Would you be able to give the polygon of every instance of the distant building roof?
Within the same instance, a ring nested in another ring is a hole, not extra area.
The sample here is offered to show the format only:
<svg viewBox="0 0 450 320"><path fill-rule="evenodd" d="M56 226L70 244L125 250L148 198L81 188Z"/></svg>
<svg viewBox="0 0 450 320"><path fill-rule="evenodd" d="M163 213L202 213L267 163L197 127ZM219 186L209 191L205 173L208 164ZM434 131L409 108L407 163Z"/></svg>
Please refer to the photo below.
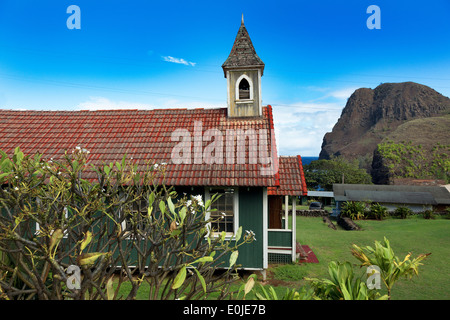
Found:
<svg viewBox="0 0 450 320"><path fill-rule="evenodd" d="M334 197L334 193L331 191L308 191L307 194L310 197L321 197L332 198Z"/></svg>
<svg viewBox="0 0 450 320"><path fill-rule="evenodd" d="M379 191L357 190L346 190L345 197L350 201L360 201L369 200L373 202L395 203L402 204L430 204L434 205L437 204L431 193L427 192L415 192L393 191Z"/></svg>
<svg viewBox="0 0 450 320"><path fill-rule="evenodd" d="M336 201L368 201L388 203L411 204L438 205L436 204L450 205L450 194L449 189L444 186L422 186L400 185L375 185L353 184L333 184L333 190Z"/></svg>

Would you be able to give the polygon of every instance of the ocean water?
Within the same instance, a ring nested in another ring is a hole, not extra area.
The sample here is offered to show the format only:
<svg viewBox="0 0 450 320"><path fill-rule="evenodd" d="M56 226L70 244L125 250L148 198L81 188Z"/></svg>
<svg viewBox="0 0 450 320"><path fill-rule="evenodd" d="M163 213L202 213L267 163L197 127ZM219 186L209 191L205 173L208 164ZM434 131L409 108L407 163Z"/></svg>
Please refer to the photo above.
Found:
<svg viewBox="0 0 450 320"><path fill-rule="evenodd" d="M302 157L302 165L305 165L310 163L311 161L318 160L319 157Z"/></svg>

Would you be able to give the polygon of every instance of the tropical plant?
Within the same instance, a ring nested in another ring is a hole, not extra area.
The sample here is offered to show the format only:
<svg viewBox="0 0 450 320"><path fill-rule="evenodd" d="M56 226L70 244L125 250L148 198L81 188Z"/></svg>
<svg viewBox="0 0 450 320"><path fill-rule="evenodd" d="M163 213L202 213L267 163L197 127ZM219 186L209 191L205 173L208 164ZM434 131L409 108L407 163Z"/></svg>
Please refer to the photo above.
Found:
<svg viewBox="0 0 450 320"><path fill-rule="evenodd" d="M422 212L422 215L424 219L434 219L435 217L435 215L432 209L427 209Z"/></svg>
<svg viewBox="0 0 450 320"><path fill-rule="evenodd" d="M372 203L366 215L367 218L376 219L376 220L380 220L384 219L387 215L387 208L383 206L378 203Z"/></svg>
<svg viewBox="0 0 450 320"><path fill-rule="evenodd" d="M360 267L367 266L367 279L363 275L357 276L353 270L353 266L349 261L342 262L331 261L328 266L329 279L303 278L310 282L310 287L304 286L299 290L291 289L287 289L284 295L280 297L276 292L272 286L265 286L259 285L259 291L255 291L255 299L264 300L375 300L382 300L391 299L391 295L392 287L400 277L411 277L418 274L418 269L422 262L430 254L422 254L412 260L410 252L402 262L394 253L388 240L384 238L383 242L375 241L375 249L369 246L363 247L352 244L352 253L361 263ZM249 292L253 290L256 282L256 276L253 275L249 277L247 282L240 287L238 294L244 293L244 299ZM377 287L377 283L371 283L373 277L379 277L387 287L388 295L382 295L375 289L381 289L381 287Z"/></svg>
<svg viewBox="0 0 450 320"><path fill-rule="evenodd" d="M303 287L299 290L287 288L284 294L279 297L275 291L272 286L269 286L267 291L262 285L259 285L260 291L257 291L255 294L257 300L319 300L315 295L314 290L310 288Z"/></svg>
<svg viewBox="0 0 450 320"><path fill-rule="evenodd" d="M352 255L362 262L362 266L377 266L380 270L380 275L387 289L389 299L391 299L391 292L394 285L399 278L404 277L412 278L413 275L418 275L418 267L423 264L420 262L425 259L431 253L425 254L420 254L418 257L411 259L412 254L410 253L406 255L402 262L394 253L387 238L384 238L383 242L375 241L375 248L368 246L364 247L360 247L355 244L352 245Z"/></svg>
<svg viewBox="0 0 450 320"><path fill-rule="evenodd" d="M294 289L286 288L286 291L283 296L279 296L276 292L272 286L267 286L267 290L263 285L259 284L259 290L255 292L255 299L260 300L310 300L317 299L314 293L313 289L309 288L303 287L298 291ZM237 297L240 297L240 295L243 291L243 299L245 300L246 295L253 290L256 283L256 275L254 274L248 277L247 282L240 287Z"/></svg>
<svg viewBox="0 0 450 320"><path fill-rule="evenodd" d="M157 179L165 177L165 166L158 167L151 162L138 170L138 166L124 156L122 161L96 166L88 164L87 150L77 147L73 153L66 153L62 159L44 161L40 155L26 156L17 148L11 158L0 150L0 297L7 299L135 299L139 288L144 284L149 288L148 299L205 299L212 293L217 294L216 299L223 299L230 296L230 286L237 277L238 247L254 240L251 233L242 233L242 228L238 229L233 243L225 239L225 233L214 236L210 226L215 221L206 218L206 213L218 196L214 195L205 204L199 196L179 195L171 188L156 184ZM131 288L123 295L120 287L125 283ZM214 271L225 266L225 272L218 273ZM91 180L85 180L85 172L90 174Z"/></svg>
<svg viewBox="0 0 450 320"><path fill-rule="evenodd" d="M342 205L341 212L341 216L344 217L348 217L353 220L360 220L364 218L366 209L365 203L361 202L351 201L347 201Z"/></svg>
<svg viewBox="0 0 450 320"><path fill-rule="evenodd" d="M394 212L394 216L395 216L401 219L405 219L409 216L412 215L413 211L408 207L404 206L400 206L396 208Z"/></svg>
<svg viewBox="0 0 450 320"><path fill-rule="evenodd" d="M354 273L352 264L349 262L338 263L340 262L331 261L328 268L330 279L305 278L306 280L311 281L311 284L314 289L315 295L321 299L328 300L382 300L387 298L387 296L382 296L375 290L370 290L362 276L358 278Z"/></svg>

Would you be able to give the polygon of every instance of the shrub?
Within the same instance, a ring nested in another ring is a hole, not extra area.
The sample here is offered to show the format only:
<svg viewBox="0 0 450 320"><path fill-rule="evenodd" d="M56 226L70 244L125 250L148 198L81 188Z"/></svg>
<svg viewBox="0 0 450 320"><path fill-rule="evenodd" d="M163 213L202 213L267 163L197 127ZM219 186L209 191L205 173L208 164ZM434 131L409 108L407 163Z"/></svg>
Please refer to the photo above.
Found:
<svg viewBox="0 0 450 320"><path fill-rule="evenodd" d="M365 214L365 204L362 202L360 202L346 201L343 205L341 212L342 217L348 217L353 220L359 220L364 218Z"/></svg>
<svg viewBox="0 0 450 320"><path fill-rule="evenodd" d="M373 219L380 220L384 219L387 215L387 208L383 206L378 203L374 203L370 205L370 208L367 214L367 218Z"/></svg>
<svg viewBox="0 0 450 320"><path fill-rule="evenodd" d="M435 217L435 215L433 211L434 210L428 209L422 212L422 214L424 219L434 219Z"/></svg>
<svg viewBox="0 0 450 320"><path fill-rule="evenodd" d="M58 160L43 161L38 153L35 157L26 156L17 148L12 159L0 149L0 210L0 299L79 300L97 300L136 299L141 283L149 288L148 299L204 299L214 292L219 294L218 300L231 296L230 287L237 277L238 246L253 241L252 234L242 234L242 227L238 229L233 243L225 239L225 231L218 237L213 237L208 225L215 223L216 219L206 217L206 213L218 195L214 195L204 205L200 197L189 195L183 197L168 187L156 184L156 178L164 174L164 169L155 170L151 164L142 171L138 171L138 166L124 157L122 161L98 166L88 166L87 153L81 149ZM81 178L87 169L97 174L97 178L90 181ZM125 293L119 293L123 283L132 287ZM220 267L228 268L222 273L213 272Z"/></svg>
<svg viewBox="0 0 450 320"><path fill-rule="evenodd" d="M353 264L347 261L343 262L331 261L328 266L328 270L329 278L303 278L310 283L310 286L302 286L297 292L295 289L287 289L286 293L281 297L279 297L272 286L267 286L267 290L260 284L260 292L255 291L255 299L262 300L382 300L391 299L391 294L393 286L400 278L405 277L410 279L415 275L419 275L419 268L422 264L422 261L428 257L431 253L425 254L421 254L414 258L411 253L407 254L404 259L400 259L394 252L388 239L385 237L383 241L375 241L375 247L366 246L360 247L355 244L352 245L351 253L356 259L360 261L360 267L367 266L366 275L359 275L354 271ZM255 284L255 275L251 275L245 284L240 287L238 295L243 292L245 297L253 288ZM381 289L381 283L384 284L387 290L387 295L381 295L376 289ZM380 280L377 287L377 280L378 276Z"/></svg>
<svg viewBox="0 0 450 320"><path fill-rule="evenodd" d="M398 206L394 212L394 216L395 216L401 219L405 219L410 215L412 214L412 210L409 208L405 206L400 206L399 208Z"/></svg>
<svg viewBox="0 0 450 320"><path fill-rule="evenodd" d="M366 246L364 247L360 247L355 244L352 245L352 255L362 263L361 266L377 266L382 280L386 287L388 292L388 298L391 299L391 293L393 285L402 277L409 277L410 280L414 275L418 275L418 267L423 264L420 262L427 258L432 253L425 254L421 254L415 258L412 258L412 254L408 253L403 260L402 260L395 255L388 239L385 237L383 241L375 241L375 247Z"/></svg>

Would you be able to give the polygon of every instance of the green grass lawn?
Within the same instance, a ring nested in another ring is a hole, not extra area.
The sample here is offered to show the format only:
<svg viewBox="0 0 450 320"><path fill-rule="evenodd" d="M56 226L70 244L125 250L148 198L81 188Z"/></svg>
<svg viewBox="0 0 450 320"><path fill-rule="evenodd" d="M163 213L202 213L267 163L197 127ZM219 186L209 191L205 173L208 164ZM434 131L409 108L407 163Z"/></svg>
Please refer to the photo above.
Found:
<svg viewBox="0 0 450 320"><path fill-rule="evenodd" d="M303 272L297 271L308 277L328 278L327 266L330 261L349 261L355 264L360 263L351 254L351 243L364 246L369 245L373 247L375 240L382 240L385 236L390 242L395 254L402 260L408 252L412 252L414 257L422 253L432 253L419 269L419 276L414 277L410 280L402 279L397 282L392 291L392 299L411 299L415 300L436 299L450 299L450 220L442 218L427 220L419 216L415 216L404 220L391 218L381 221L363 220L356 223L363 229L359 231L331 230L320 218L308 217L297 217L297 239L301 244L308 245L314 252L319 260L319 264L303 264L298 266ZM304 285L304 281L290 282L294 286Z"/></svg>
<svg viewBox="0 0 450 320"><path fill-rule="evenodd" d="M395 284L392 291L392 300L450 300L450 219L439 218L432 220L426 220L419 216L415 216L404 220L390 218L382 221L363 220L356 223L363 229L356 231L346 231L338 227L338 231L331 229L324 223L320 217L297 217L297 239L301 244L308 245L314 252L320 263L277 265L269 265L267 285L272 285L279 296L283 295L287 288L299 288L309 283L302 278L305 277L328 278L328 263L333 260L341 262L348 261L359 266L359 261L351 255L351 244L355 243L361 246L374 246L375 239L381 241L384 237L388 238L395 253L402 261L407 253L412 252L414 257L422 253L432 253L419 268L419 275L412 278L412 280L402 279ZM139 290L138 299L148 299L148 289L145 284ZM129 289L126 284L121 291L125 296ZM254 296L253 292L247 296L247 300L251 300ZM240 281L235 287L236 291L243 282ZM361 274L365 273L365 268L360 269ZM386 290L381 290L380 294L386 294Z"/></svg>

